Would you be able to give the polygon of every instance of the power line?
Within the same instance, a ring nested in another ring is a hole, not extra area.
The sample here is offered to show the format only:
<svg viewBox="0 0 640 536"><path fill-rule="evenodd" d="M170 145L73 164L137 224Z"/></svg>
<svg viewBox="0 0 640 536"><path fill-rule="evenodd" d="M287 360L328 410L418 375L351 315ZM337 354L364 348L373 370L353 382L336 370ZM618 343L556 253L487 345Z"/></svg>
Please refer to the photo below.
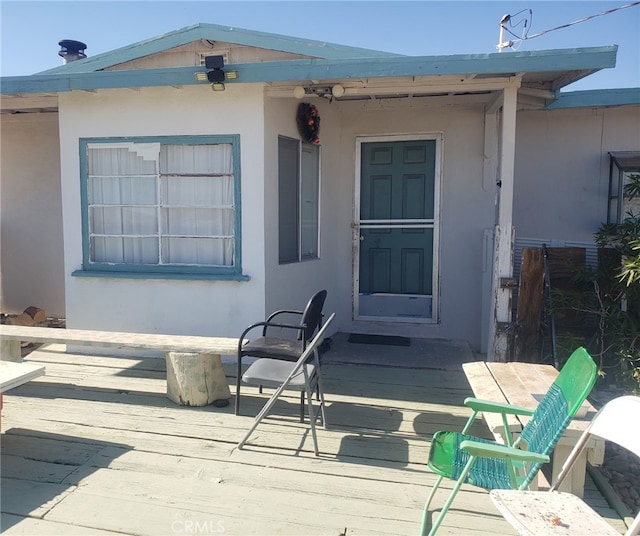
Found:
<svg viewBox="0 0 640 536"><path fill-rule="evenodd" d="M497 46L500 50L506 47L512 47L516 42L521 43L526 40L533 39L557 30L567 28L577 24L585 22L594 18L610 14L620 10L640 5L640 1L635 1L630 3L579 19L575 21L562 25L531 35L524 35L513 40L510 40L506 42L502 42ZM501 20L501 28L508 31L503 24L510 20L511 17L507 15Z"/></svg>

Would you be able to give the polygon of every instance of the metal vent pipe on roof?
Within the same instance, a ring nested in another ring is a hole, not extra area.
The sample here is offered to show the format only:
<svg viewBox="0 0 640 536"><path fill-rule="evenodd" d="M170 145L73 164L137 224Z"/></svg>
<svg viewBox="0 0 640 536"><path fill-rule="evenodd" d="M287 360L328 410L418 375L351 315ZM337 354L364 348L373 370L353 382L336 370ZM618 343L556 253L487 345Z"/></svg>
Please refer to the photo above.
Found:
<svg viewBox="0 0 640 536"><path fill-rule="evenodd" d="M59 41L58 45L62 48L57 54L63 58L65 64L82 59L87 57L84 51L88 47L85 43L73 40L65 40L67 39Z"/></svg>

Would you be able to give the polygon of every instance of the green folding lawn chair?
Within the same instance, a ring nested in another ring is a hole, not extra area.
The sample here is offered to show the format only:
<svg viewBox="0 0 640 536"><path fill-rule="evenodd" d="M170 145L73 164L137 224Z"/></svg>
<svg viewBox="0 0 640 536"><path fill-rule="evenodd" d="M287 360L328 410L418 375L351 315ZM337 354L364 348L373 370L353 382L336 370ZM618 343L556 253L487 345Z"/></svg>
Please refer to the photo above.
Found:
<svg viewBox="0 0 640 536"><path fill-rule="evenodd" d="M592 389L597 376L597 367L585 349L581 347L574 351L535 410L468 397L464 403L472 409L472 414L462 432L440 431L433 435L429 456L428 467L439 475L425 505L422 518L421 535L425 536L429 528L429 506L444 477L457 481L440 513L428 532L429 536L435 535L461 486L465 483L488 489L527 489L543 464L549 462L549 456L575 414ZM530 419L515 442L507 435L507 445L466 435L478 412L488 412L501 413L506 424L506 414L530 416Z"/></svg>

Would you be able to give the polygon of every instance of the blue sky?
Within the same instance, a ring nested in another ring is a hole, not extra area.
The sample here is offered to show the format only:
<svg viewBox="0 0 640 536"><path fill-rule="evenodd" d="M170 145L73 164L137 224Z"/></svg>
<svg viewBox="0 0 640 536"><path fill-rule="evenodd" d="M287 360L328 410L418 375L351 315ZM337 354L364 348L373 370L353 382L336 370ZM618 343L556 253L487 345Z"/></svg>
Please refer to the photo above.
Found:
<svg viewBox="0 0 640 536"><path fill-rule="evenodd" d="M95 55L198 23L211 23L411 55L432 55L494 53L499 39L499 20L508 13L515 23L522 19L517 13L532 10L532 16L528 24L529 36L631 3L634 0L604 1L569 0L565 1L428 1L284 1L109 1L0 1L1 51L0 75L5 76L28 75L60 65L58 41L65 39L79 40L87 44L87 56ZM616 68L604 70L565 88L571 90L640 87L640 4L520 42L518 49L523 51L598 46L616 44L620 46ZM522 25L512 28L519 35Z"/></svg>

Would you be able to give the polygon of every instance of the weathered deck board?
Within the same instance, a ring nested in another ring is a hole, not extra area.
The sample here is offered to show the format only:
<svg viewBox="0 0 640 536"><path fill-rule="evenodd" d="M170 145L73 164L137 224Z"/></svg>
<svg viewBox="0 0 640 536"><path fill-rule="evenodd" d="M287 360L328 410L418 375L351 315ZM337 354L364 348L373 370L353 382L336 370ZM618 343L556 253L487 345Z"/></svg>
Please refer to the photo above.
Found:
<svg viewBox="0 0 640 536"><path fill-rule="evenodd" d="M229 420L232 416L227 413L219 415L209 411L188 411L196 408L158 408L151 414L144 407L100 402L87 403L84 408L79 408L75 400L58 400L57 407L60 412L56 415L44 414L35 397L23 397L20 401L20 420L40 430L54 431L63 428L69 435L83 433L82 428L86 426L87 410L92 415L100 415L99 421L93 424L91 434L102 430L101 437L106 438L115 433L124 441L135 445L140 433L153 434L166 427L165 436L198 438L226 445L228 451L234 448L251 424L252 417L239 417ZM349 428L346 423L339 427L332 424L328 430L318 429L320 447L322 454L333 453L339 457L360 457L408 463L425 464L428 450L428 436L423 431L419 436L414 429L414 425L410 422L399 431L395 425L387 425L385 430L378 427L370 417L368 423L361 421L356 428ZM268 419L259 427L247 448L251 450L254 446L277 447L287 450L294 450L302 447L310 451L308 430L297 421L297 400L295 400L291 418L276 417ZM328 420L333 415L328 410Z"/></svg>
<svg viewBox="0 0 640 536"><path fill-rule="evenodd" d="M307 425L297 422L298 394L292 391L277 408L277 415L264 421L241 452L235 446L268 396L250 388L244 389L243 410L248 416L235 417L231 408L177 406L167 399L163 361L104 357L68 354L52 347L29 354L29 360L47 365L47 375L7 393L3 415L2 452L2 532L7 535L86 534L162 535L195 533L245 535L341 535L410 535L418 532L422 506L435 476L426 467L429 437L437 429L462 427L469 413L460 403L471 392L462 372L333 365L324 368L329 430L319 429L320 457L314 457ZM439 534L516 534L498 513L484 490L464 485ZM434 502L440 506L452 484L445 481ZM474 427L474 433L490 437L481 420Z"/></svg>

